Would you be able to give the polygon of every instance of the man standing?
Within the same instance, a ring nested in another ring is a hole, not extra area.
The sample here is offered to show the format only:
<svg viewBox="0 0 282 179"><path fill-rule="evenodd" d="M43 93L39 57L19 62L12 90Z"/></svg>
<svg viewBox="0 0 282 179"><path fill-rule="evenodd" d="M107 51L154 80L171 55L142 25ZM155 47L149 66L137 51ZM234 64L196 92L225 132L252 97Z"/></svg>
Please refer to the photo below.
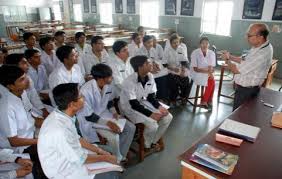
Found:
<svg viewBox="0 0 282 179"><path fill-rule="evenodd" d="M256 96L259 92L260 88L264 81L267 76L268 71L270 67L273 56L273 48L268 40L269 30L267 25L262 23L251 24L248 31L246 35L248 42L251 46L251 48L248 53L245 57L238 57L231 55L226 50L223 54L222 57L228 65L228 69L230 69L235 75L234 79L236 84L235 97L234 101L233 110L237 109L239 106L249 99ZM236 64L232 63L232 61L238 63Z"/></svg>

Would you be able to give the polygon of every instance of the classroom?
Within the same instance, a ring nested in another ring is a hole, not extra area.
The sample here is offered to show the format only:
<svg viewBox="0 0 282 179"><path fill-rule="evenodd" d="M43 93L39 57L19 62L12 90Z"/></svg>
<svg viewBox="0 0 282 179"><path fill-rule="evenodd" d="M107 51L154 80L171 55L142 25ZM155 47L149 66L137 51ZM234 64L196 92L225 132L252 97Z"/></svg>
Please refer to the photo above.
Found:
<svg viewBox="0 0 282 179"><path fill-rule="evenodd" d="M241 179L281 179L282 115L282 0L27 0L0 0L0 179L48 179Z"/></svg>

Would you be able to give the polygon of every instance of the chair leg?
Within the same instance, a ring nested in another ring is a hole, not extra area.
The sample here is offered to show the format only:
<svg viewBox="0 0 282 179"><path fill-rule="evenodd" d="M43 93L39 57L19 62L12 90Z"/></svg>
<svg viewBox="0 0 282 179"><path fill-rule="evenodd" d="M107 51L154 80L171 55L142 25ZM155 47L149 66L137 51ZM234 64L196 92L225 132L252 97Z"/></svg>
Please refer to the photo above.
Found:
<svg viewBox="0 0 282 179"><path fill-rule="evenodd" d="M138 135L139 139L138 138L139 148L139 162L142 162L144 160L145 156L145 150L144 152L145 147L144 132L144 124L137 124L138 131Z"/></svg>
<svg viewBox="0 0 282 179"><path fill-rule="evenodd" d="M204 93L204 86L201 86L201 97L203 97Z"/></svg>
<svg viewBox="0 0 282 179"><path fill-rule="evenodd" d="M197 105L198 100L198 96L200 87L197 85L196 89L196 93L193 107L193 113L195 113Z"/></svg>

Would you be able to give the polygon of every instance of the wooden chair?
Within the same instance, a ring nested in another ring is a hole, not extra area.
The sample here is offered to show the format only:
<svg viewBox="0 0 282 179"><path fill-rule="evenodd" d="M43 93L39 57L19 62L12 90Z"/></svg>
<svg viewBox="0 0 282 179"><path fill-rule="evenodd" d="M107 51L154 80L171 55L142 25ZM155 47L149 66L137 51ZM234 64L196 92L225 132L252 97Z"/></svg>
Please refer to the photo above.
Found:
<svg viewBox="0 0 282 179"><path fill-rule="evenodd" d="M270 87L271 86L274 74L277 68L277 66L278 60L274 59L273 58L272 63L270 67L268 72L267 77L264 82L262 86L266 88Z"/></svg>
<svg viewBox="0 0 282 179"><path fill-rule="evenodd" d="M196 85L195 97L194 95L194 97L190 97L189 96L188 101L193 107L193 113L195 113L197 107L199 107L198 100L199 97L201 99L204 93L204 88L205 88L204 86ZM193 100L194 100L194 102L190 101Z"/></svg>

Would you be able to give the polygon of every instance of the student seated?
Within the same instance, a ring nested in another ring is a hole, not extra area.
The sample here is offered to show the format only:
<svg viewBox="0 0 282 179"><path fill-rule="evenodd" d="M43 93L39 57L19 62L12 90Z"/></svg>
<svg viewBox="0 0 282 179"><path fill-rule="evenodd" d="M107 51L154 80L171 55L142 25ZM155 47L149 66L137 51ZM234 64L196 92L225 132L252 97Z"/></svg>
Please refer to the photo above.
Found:
<svg viewBox="0 0 282 179"><path fill-rule="evenodd" d="M91 52L91 48L92 49L90 45L86 43L86 36L84 32L78 32L75 34L75 38L76 44L74 46L77 51L79 55L80 56L85 55L83 54L87 53Z"/></svg>
<svg viewBox="0 0 282 179"><path fill-rule="evenodd" d="M113 76L112 75L112 71L110 67L104 64L98 64L92 67L91 74L94 78L83 85L80 90L81 94L84 96L85 102L85 108L81 110L80 114L87 113L89 114L83 116L84 121L80 122L82 126L82 133L91 133L90 131L83 131L83 128L88 127L85 130L89 130L89 125L94 126L91 128L95 128L95 123L99 124L103 126L108 126L110 130L101 129L97 128L97 132L103 137L106 138L109 144L117 157L119 162L126 160L126 156L133 139L135 131L135 126L127 120L122 132L119 126L113 121L119 120L120 117L114 106L113 100L114 98L114 93L111 84ZM85 127L83 125L83 123L87 123ZM91 115L88 111L92 111ZM124 118L120 120L125 120Z"/></svg>
<svg viewBox="0 0 282 179"><path fill-rule="evenodd" d="M38 155L44 172L48 178L61 179L93 179L95 175L95 179L110 179L119 178L118 173L112 172L104 173L96 175L90 174L84 164L99 162L109 162L114 164L118 163L116 157L98 147L92 145L78 135L75 124L76 120L75 114L81 109L83 108L84 102L84 97L79 94L78 84L74 83L69 83L65 84L61 84L53 89L54 99L58 108L49 115L43 125L40 132L38 142Z"/></svg>
<svg viewBox="0 0 282 179"><path fill-rule="evenodd" d="M83 74L81 72L80 68L77 64L78 59L78 55L74 47L65 45L67 46L65 46L59 47L56 52L57 57L58 57L62 64L55 69L54 70L50 75L49 78L49 83L50 91L49 93L51 101L53 106L55 106L55 104L52 97L52 92L51 90L55 88L57 85L65 83L78 83L81 87L85 82Z"/></svg>
<svg viewBox="0 0 282 179"><path fill-rule="evenodd" d="M182 42L182 41L179 37L179 43L180 41L179 48L180 46L183 50L183 53L186 58L188 58L188 52L186 44ZM168 40L170 39L166 40L165 47L165 51L167 48L171 48L170 40ZM176 35L178 34L174 31L172 31L169 35L169 37L174 36L172 35Z"/></svg>
<svg viewBox="0 0 282 179"><path fill-rule="evenodd" d="M42 50L41 55L41 63L45 68L48 76L52 73L55 68L61 65L61 64L56 55L54 49L54 43L52 38L48 36L40 39L39 44Z"/></svg>
<svg viewBox="0 0 282 179"><path fill-rule="evenodd" d="M22 69L26 74L27 75L28 83L28 84L26 88L26 93L29 100L33 107L32 108L35 113L45 118L49 115L49 113L46 107L41 100L34 86L34 83L31 77L27 74L30 67L25 57L24 58L24 54L11 54L7 56L6 63L8 65L15 65Z"/></svg>
<svg viewBox="0 0 282 179"><path fill-rule="evenodd" d="M44 99L46 98L46 94L40 92L43 90L47 90L49 89L48 78L47 73L45 68L41 63L40 57L41 55L39 51L34 49L29 49L25 51L25 57L27 60L29 64L29 69L28 67L27 75L32 79L34 86L34 87L40 96L41 97Z"/></svg>
<svg viewBox="0 0 282 179"><path fill-rule="evenodd" d="M153 76L150 72L152 71L152 62L145 56L134 56L130 62L135 72L126 79L124 81L122 85L122 90L120 96L120 104L119 106L122 114L129 118L129 120L136 124L138 123L142 123L145 125L144 134L146 152L152 148L156 151L160 151L163 147L158 144L159 139L161 138L167 129L172 119L172 116L167 109L162 106L156 99L155 95L157 90L155 82Z"/></svg>
<svg viewBox="0 0 282 179"><path fill-rule="evenodd" d="M128 42L121 41L117 41L113 44L112 48L115 55L114 58L109 61L109 64L113 72L113 81L115 96L119 97L121 89L121 85L126 78L133 73L134 73L134 71L130 63L129 54L127 43Z"/></svg>
<svg viewBox="0 0 282 179"><path fill-rule="evenodd" d="M36 46L35 48L36 42L36 38L32 32L25 32L23 35L23 40L25 44L25 46L20 49L19 48L19 53L23 53L26 51L24 50L31 49L35 49L40 51Z"/></svg>
<svg viewBox="0 0 282 179"><path fill-rule="evenodd" d="M145 30L143 26L139 26L137 29L137 32L141 37L142 40L143 38L146 34Z"/></svg>
<svg viewBox="0 0 282 179"><path fill-rule="evenodd" d="M95 65L99 63L105 63L105 65L108 61L109 55L105 49L104 46L103 37L101 36L93 36L91 40L91 47L92 47L91 51L90 51L82 56L81 59L84 66L85 71L86 75L89 75L91 73L91 69L93 65Z"/></svg>
<svg viewBox="0 0 282 179"><path fill-rule="evenodd" d="M24 159L20 157L19 158L17 154L13 154L13 150L9 149L0 149L0 178L3 179L14 179L18 178L33 179L33 175L31 174L32 170L32 166L33 164L31 160L29 159Z"/></svg>
<svg viewBox="0 0 282 179"><path fill-rule="evenodd" d="M168 69L164 66L167 66L162 59L159 59L159 57L155 48L153 48L153 36L145 35L143 39L143 46L138 50L136 54L138 55L142 55L146 56L152 60L153 67L153 71L152 72L154 76L157 87L157 99L161 100L164 102L168 101L168 93L167 86L168 86L167 82L168 74Z"/></svg>
<svg viewBox="0 0 282 179"><path fill-rule="evenodd" d="M155 49L157 57L157 59L162 60L164 51L162 46L160 44L159 45L155 36L151 36L153 37L153 48Z"/></svg>
<svg viewBox="0 0 282 179"><path fill-rule="evenodd" d="M55 46L54 48L55 50L64 45L67 45L65 44L66 36L66 35L64 31L57 31L56 33L55 31L54 38L55 42Z"/></svg>
<svg viewBox="0 0 282 179"><path fill-rule="evenodd" d="M23 70L16 66L3 65L0 69L0 91L1 95L0 106L0 132L0 147L5 148L12 149L16 153L29 153L32 161L34 162L33 169L33 173L35 177L39 177L46 178L42 170L38 159L37 150L37 139L34 138L35 128L35 121L30 112L25 109L24 103L26 103L25 91L28 81L27 77Z"/></svg>
<svg viewBox="0 0 282 179"><path fill-rule="evenodd" d="M188 72L188 59L184 54L183 50L184 49L179 46L179 38L177 34L175 34L170 37L170 46L172 47L168 47L164 52L164 56L163 59L164 63L166 63L169 70L168 82L169 86L169 98L173 105L175 105L178 96L179 94L181 98L182 104L186 104L188 99L191 87L189 83ZM179 93L180 90L180 94Z"/></svg>
<svg viewBox="0 0 282 179"><path fill-rule="evenodd" d="M215 87L215 82L213 74L214 70L213 67L216 65L215 54L212 50L209 50L209 39L206 37L202 37L200 40L200 48L197 49L192 52L191 57L191 74L192 78L194 81L194 83L199 85L206 86L204 94L202 97L201 102L201 106L205 107L205 108L213 106L212 105L212 100Z"/></svg>
<svg viewBox="0 0 282 179"><path fill-rule="evenodd" d="M131 39L132 37L132 41L131 42L128 46L129 56L132 57L136 56L136 52L141 48L143 44L142 45L142 40L141 35L140 35L137 33L133 33Z"/></svg>

